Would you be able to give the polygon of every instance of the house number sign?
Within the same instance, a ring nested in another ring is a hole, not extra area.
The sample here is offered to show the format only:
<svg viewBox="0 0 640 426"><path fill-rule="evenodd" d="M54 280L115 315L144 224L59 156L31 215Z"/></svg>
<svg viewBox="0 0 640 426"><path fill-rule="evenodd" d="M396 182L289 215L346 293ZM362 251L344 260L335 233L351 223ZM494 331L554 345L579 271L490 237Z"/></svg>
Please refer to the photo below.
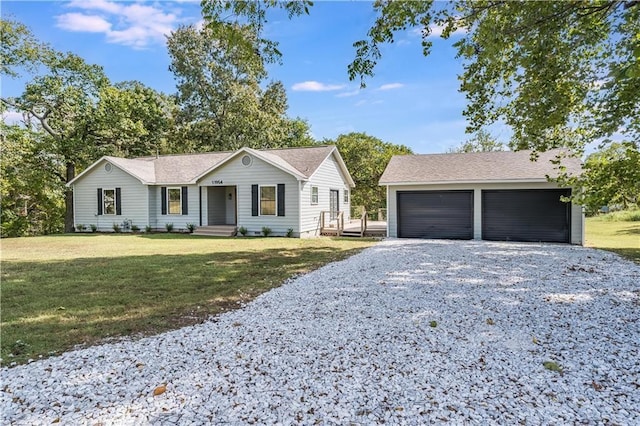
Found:
<svg viewBox="0 0 640 426"><path fill-rule="evenodd" d="M212 180L212 183L216 185L221 185L223 184L223 180Z"/></svg>

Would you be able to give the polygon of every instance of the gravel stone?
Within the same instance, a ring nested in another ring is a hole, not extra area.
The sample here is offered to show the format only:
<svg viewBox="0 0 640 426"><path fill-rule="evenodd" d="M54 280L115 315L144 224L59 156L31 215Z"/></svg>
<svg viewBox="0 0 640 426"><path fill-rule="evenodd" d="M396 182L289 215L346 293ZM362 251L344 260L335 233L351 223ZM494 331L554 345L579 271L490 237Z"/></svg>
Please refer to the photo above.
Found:
<svg viewBox="0 0 640 426"><path fill-rule="evenodd" d="M449 422L457 424L640 424L640 266L611 253L569 245L432 240L387 240L346 260L333 263L276 288L238 310L220 315L205 323L147 338L110 343L0 370L0 406L2 424L152 424L175 425L202 424L366 424L379 423L409 425ZM558 363L560 372L544 368L547 361ZM166 392L154 396L155 388L166 384Z"/></svg>

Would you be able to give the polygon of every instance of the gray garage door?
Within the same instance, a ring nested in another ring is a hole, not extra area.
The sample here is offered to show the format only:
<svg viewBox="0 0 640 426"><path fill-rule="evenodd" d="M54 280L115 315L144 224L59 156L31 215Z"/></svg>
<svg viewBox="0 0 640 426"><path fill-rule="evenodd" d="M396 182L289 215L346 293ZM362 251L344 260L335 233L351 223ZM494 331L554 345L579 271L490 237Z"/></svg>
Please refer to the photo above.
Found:
<svg viewBox="0 0 640 426"><path fill-rule="evenodd" d="M473 239L473 191L398 191L397 199L398 237L405 238L432 238L455 239Z"/></svg>
<svg viewBox="0 0 640 426"><path fill-rule="evenodd" d="M570 242L570 203L565 203L560 200L561 196L570 196L570 189L552 189L548 190L482 190L482 238L486 240L503 241L559 242L564 243Z"/></svg>

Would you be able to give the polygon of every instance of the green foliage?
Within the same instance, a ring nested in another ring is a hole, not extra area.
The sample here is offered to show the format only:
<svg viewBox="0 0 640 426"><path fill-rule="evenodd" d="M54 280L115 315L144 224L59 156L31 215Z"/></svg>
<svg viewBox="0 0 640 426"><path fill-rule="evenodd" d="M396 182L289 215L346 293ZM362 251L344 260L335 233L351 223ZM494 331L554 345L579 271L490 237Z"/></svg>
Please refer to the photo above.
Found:
<svg viewBox="0 0 640 426"><path fill-rule="evenodd" d="M640 211L636 210L635 215L636 221L629 220L625 220L624 212L619 212L593 217L586 218L586 246L612 251L619 254L640 264ZM629 219L635 218L630 211Z"/></svg>
<svg viewBox="0 0 640 426"><path fill-rule="evenodd" d="M625 210L617 211L613 211L595 216L593 219L594 221L615 222L633 222L640 221L640 211L639 207L634 209Z"/></svg>
<svg viewBox="0 0 640 426"><path fill-rule="evenodd" d="M344 135L340 135L335 141L329 140L323 141L328 144L335 144L344 160L356 186L351 193L351 206L364 206L369 211L375 211L379 208L386 208L386 189L378 184L380 178L392 156L411 154L412 152L408 147L385 142L379 139L363 133L351 133Z"/></svg>
<svg viewBox="0 0 640 426"><path fill-rule="evenodd" d="M272 231L270 227L263 226L262 229L262 235L265 237L269 237L267 236L271 235Z"/></svg>
<svg viewBox="0 0 640 426"><path fill-rule="evenodd" d="M288 228L287 232L286 233L286 237L288 238L292 238L294 233L294 229L292 228Z"/></svg>
<svg viewBox="0 0 640 426"><path fill-rule="evenodd" d="M80 232L84 232L86 229L86 225L82 224L77 224L75 228L76 228L76 231Z"/></svg>
<svg viewBox="0 0 640 426"><path fill-rule="evenodd" d="M505 145L493 138L487 131L480 129L473 137L456 148L450 149L449 152L456 153L484 152L503 151L505 150Z"/></svg>
<svg viewBox="0 0 640 426"><path fill-rule="evenodd" d="M454 44L464 62L464 71L460 78L462 91L466 93L468 104L465 113L470 122L469 131L476 131L491 123L503 122L513 129L512 145L518 149L529 148L542 151L561 146L569 147L579 152L591 141L621 132L632 140L640 138L640 38L640 3L616 1L606 2L520 2L466 1L460 0L453 3L439 2L393 2L379 1L373 4L378 16L366 39L355 43L357 57L349 67L350 79L371 77L375 66L381 57L380 44L393 43L395 34L408 28L419 27L423 29L423 54L428 55L431 47L430 28L433 24L445 26L441 37L448 38L458 30L463 30L460 40Z"/></svg>
<svg viewBox="0 0 640 426"><path fill-rule="evenodd" d="M437 321L433 320L429 322L429 326L433 328L436 328L438 325Z"/></svg>
<svg viewBox="0 0 640 426"><path fill-rule="evenodd" d="M603 206L618 206L628 210L631 206L640 207L640 154L637 144L629 142L614 143L602 150L591 154L584 163L584 174L578 182L583 187L583 194L580 200L586 207L588 213L592 214L596 212Z"/></svg>
<svg viewBox="0 0 640 426"><path fill-rule="evenodd" d="M246 42L251 48L248 54L242 47L233 48L232 41L220 36L220 31L213 25L199 29L192 25L180 27L169 36L167 44L171 62L170 69L176 77L178 90L177 99L176 127L171 138L173 151L214 151L235 150L245 146L256 148L268 148L304 145L312 142L307 122L299 119L291 120L286 116L287 104L286 91L281 82L271 82L263 89L261 84L266 76L265 63L270 61L267 56L256 55L262 43L252 31L251 27L223 27L243 37L241 43Z"/></svg>
<svg viewBox="0 0 640 426"><path fill-rule="evenodd" d="M153 229L152 228L150 225L146 225L145 228L145 232L147 233L151 233Z"/></svg>
<svg viewBox="0 0 640 426"><path fill-rule="evenodd" d="M544 361L543 364L544 368L550 371L558 372L558 373L562 374L563 370L561 366L557 363L553 361Z"/></svg>
<svg viewBox="0 0 640 426"><path fill-rule="evenodd" d="M138 232L140 230L139 226L135 225L132 225L131 227L131 231L136 232Z"/></svg>
<svg viewBox="0 0 640 426"><path fill-rule="evenodd" d="M22 76L21 70L33 71L33 78L27 80L23 93L15 98L2 97L2 106L23 114L26 128L37 136L39 155L46 158L54 165L51 169L59 179L57 187L64 191L64 231L73 232L73 196L71 190L63 185L76 176L76 172L81 170L103 155L147 155L155 152L162 140L169 122L167 117L172 108L171 99L137 83L111 84L100 66L88 64L81 58L71 53L56 52L48 46L38 42L23 24L2 20L3 42L2 52L10 56L6 66L1 67L2 74L10 76ZM57 212L50 208L54 226L59 227ZM56 188L55 196L60 196Z"/></svg>
<svg viewBox="0 0 640 426"><path fill-rule="evenodd" d="M93 224L90 224L90 229L92 233L95 233L96 232L98 228L97 225Z"/></svg>
<svg viewBox="0 0 640 426"><path fill-rule="evenodd" d="M238 229L238 231L242 236L246 236L248 232L248 229L246 227L242 226L241 225Z"/></svg>
<svg viewBox="0 0 640 426"><path fill-rule="evenodd" d="M186 226L189 232L189 233L193 233L196 227L197 226L193 223L187 223Z"/></svg>
<svg viewBox="0 0 640 426"><path fill-rule="evenodd" d="M64 209L63 196L64 188L60 178L62 171L58 162L47 153L42 135L19 126L10 125L0 122L0 137L2 148L0 159L0 221L0 236L5 237L14 237L61 232L63 226Z"/></svg>
<svg viewBox="0 0 640 426"><path fill-rule="evenodd" d="M115 233L119 233L121 232L121 228L119 224L115 223L113 223L112 228Z"/></svg>
<svg viewBox="0 0 640 426"><path fill-rule="evenodd" d="M173 223L165 223L165 228L167 232L172 232L174 228L174 227Z"/></svg>

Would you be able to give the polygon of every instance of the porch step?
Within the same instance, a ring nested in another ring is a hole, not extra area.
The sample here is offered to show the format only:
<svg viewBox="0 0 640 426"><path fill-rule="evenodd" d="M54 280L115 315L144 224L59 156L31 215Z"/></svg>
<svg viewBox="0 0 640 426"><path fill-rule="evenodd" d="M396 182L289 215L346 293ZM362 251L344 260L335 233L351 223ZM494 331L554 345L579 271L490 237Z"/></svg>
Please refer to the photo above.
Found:
<svg viewBox="0 0 640 426"><path fill-rule="evenodd" d="M196 227L192 235L203 236L217 236L226 237L235 236L237 233L237 227L234 225L216 225L214 226L202 226Z"/></svg>

